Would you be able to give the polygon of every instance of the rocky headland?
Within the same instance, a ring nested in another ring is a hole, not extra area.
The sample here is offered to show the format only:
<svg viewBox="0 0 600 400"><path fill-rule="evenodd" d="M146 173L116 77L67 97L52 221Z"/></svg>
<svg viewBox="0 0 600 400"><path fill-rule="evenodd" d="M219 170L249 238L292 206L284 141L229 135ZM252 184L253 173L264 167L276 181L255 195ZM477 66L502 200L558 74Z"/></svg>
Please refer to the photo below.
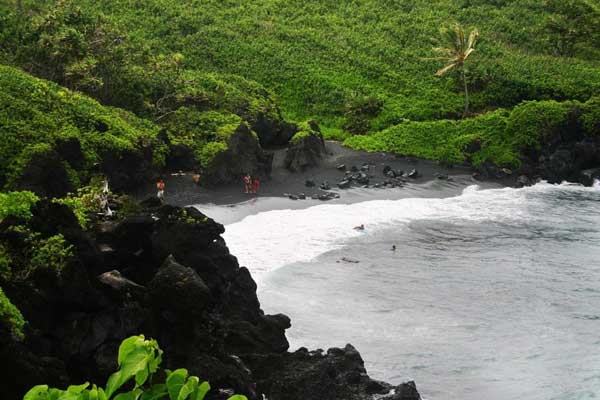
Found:
<svg viewBox="0 0 600 400"><path fill-rule="evenodd" d="M83 230L68 207L42 200L33 207L31 220L7 217L0 224L0 238L10 246L11 254L26 254L28 244L23 235L24 231L35 232L43 237L60 234L73 246L72 255L60 271L44 268L33 271L26 279L15 279L2 285L6 294L21 311L27 323L23 340L16 337L9 327L0 324L0 352L4 364L10 367L10 373L0 375L5 400L20 399L33 384L46 383L57 388L85 381L103 382L116 367L116 352L121 341L129 336L141 333L158 340L164 351L165 368L185 368L211 383L213 399L225 398L235 392L245 394L250 399L326 399L420 399L415 384L410 382L396 386L370 379L358 351L350 345L325 351L301 349L289 353L285 332L292 322L286 315L264 315L256 295L256 285L246 267L240 267L221 237L224 227L193 208L180 208L161 204L154 200L146 201L138 212L120 220L98 221L92 229Z"/></svg>

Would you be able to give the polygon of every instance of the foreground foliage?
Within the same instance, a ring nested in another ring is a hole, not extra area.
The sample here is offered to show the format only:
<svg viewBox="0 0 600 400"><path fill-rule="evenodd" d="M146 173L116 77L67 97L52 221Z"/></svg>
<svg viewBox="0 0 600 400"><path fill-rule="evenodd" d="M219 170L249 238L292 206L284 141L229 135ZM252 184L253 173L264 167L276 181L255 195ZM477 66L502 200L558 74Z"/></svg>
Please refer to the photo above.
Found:
<svg viewBox="0 0 600 400"><path fill-rule="evenodd" d="M39 385L34 387L24 396L23 400L158 400L203 400L210 389L209 382L201 382L197 376L189 376L187 369L179 369L172 371L159 369L162 359L162 351L155 340L146 340L143 335L126 338L120 345L118 353L118 363L119 369L109 377L105 389L94 384L85 383L81 385L71 386L65 390L50 388L46 385ZM246 396L236 395L229 398L229 400L246 400ZM162 371L166 377L163 383L158 383L158 376Z"/></svg>

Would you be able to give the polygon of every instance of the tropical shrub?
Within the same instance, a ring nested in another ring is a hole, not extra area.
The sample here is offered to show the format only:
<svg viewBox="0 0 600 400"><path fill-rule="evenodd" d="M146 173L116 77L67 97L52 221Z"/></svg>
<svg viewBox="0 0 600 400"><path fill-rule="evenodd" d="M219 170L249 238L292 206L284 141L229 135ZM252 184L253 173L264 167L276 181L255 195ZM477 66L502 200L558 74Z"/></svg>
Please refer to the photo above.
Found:
<svg viewBox="0 0 600 400"><path fill-rule="evenodd" d="M600 135L600 97L594 97L584 104L582 106L582 114L581 119L584 131L587 135L591 136L596 135Z"/></svg>
<svg viewBox="0 0 600 400"><path fill-rule="evenodd" d="M79 188L76 194L69 193L66 197L53 200L54 202L68 206L72 211L76 217L81 227L84 229L88 228L91 221L90 216L103 211L101 205L101 196L105 178L103 177L95 177L91 179L90 184ZM110 196L110 192L106 194Z"/></svg>
<svg viewBox="0 0 600 400"><path fill-rule="evenodd" d="M28 161L37 156L53 152L59 141L76 140L80 143L83 156L82 165L78 165L77 171L83 181L89 178L90 172L94 164L100 162L104 153L122 154L127 151L142 153L146 148L161 148L162 144L157 139L158 127L125 111L103 106L96 101L79 93L70 91L50 82L34 78L14 68L0 65L0 129L2 136L0 143L0 182L17 180ZM159 156L155 158L155 165L160 166L162 161Z"/></svg>
<svg viewBox="0 0 600 400"><path fill-rule="evenodd" d="M343 143L353 148L370 151L385 151L460 164L468 161L477 166L487 161L507 167L516 167L520 165L520 157L523 150L540 146L544 139L559 134L576 134L580 126L584 135L596 135L600 133L600 101L595 97L584 103L574 101L558 102L553 100L524 102L510 111L501 109L474 117L461 120L448 120L417 122L409 121L370 135L353 136L346 139ZM477 149L472 153L469 144L478 143Z"/></svg>
<svg viewBox="0 0 600 400"><path fill-rule="evenodd" d="M32 235L31 239L32 249L32 253L30 261L30 268L27 275L34 271L42 269L47 269L59 274L61 273L69 259L73 256L73 246L67 242L62 234L58 234L45 238L41 238L37 235Z"/></svg>
<svg viewBox="0 0 600 400"><path fill-rule="evenodd" d="M151 400L203 400L210 389L209 383L205 381L201 383L198 377L189 375L187 369L178 369L174 371L165 370L166 380L160 383L156 381L162 359L162 351L155 340L146 340L142 334L125 339L120 345L118 353L118 370L110 376L104 388L86 383L76 386L70 386L65 390L50 388L46 385L39 385L34 387L25 394L23 400ZM229 398L229 400L246 400L246 396L236 395Z"/></svg>
<svg viewBox="0 0 600 400"><path fill-rule="evenodd" d="M31 218L31 208L39 199L34 193L26 191L19 192L10 192L0 193L0 222L9 215L12 215L26 219Z"/></svg>
<svg viewBox="0 0 600 400"><path fill-rule="evenodd" d="M21 313L18 308L13 305L5 294L0 286L0 322L4 324L9 328L11 332L17 339L22 340L24 337L24 333L25 321Z"/></svg>
<svg viewBox="0 0 600 400"><path fill-rule="evenodd" d="M218 154L225 152L228 148L227 144L220 142L210 142L203 146L204 147L200 150L199 157L203 166L207 166L211 164L211 163Z"/></svg>
<svg viewBox="0 0 600 400"><path fill-rule="evenodd" d="M298 143L301 139L306 137L313 136L321 137L321 132L317 130L316 131L308 120L298 124L298 130L291 139L291 143L294 144Z"/></svg>

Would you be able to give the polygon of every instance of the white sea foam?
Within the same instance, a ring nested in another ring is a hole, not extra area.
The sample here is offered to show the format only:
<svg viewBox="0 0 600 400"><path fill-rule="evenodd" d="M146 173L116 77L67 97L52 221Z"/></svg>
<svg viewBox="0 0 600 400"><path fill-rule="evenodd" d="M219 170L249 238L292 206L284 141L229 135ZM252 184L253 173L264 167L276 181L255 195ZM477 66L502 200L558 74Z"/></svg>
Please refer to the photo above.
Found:
<svg viewBox="0 0 600 400"><path fill-rule="evenodd" d="M549 193L563 191L574 192L581 191L600 190L598 181L591 189L567 184L553 185L542 182L534 186L520 189L509 188L482 190L476 185L466 187L461 195L449 198L412 198L396 200L379 200L350 204L324 204L304 209L268 211L249 216L238 222L226 226L224 237L231 253L237 256L240 264L248 267L259 282L263 274L288 264L304 261L309 261L326 252L342 247L347 240L364 234L368 235L391 226L400 226L413 220L432 218L438 219L455 218L475 220L506 220L527 218L531 205L527 202L528 194L536 192ZM357 231L352 228L363 223L367 229L363 232Z"/></svg>

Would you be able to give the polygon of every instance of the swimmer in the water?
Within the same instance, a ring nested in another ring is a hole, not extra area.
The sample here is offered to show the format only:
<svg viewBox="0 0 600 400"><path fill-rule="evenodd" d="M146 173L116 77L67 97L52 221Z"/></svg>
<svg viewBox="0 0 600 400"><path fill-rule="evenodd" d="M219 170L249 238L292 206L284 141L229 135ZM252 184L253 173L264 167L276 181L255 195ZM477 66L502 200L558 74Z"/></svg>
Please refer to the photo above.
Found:
<svg viewBox="0 0 600 400"><path fill-rule="evenodd" d="M364 224L362 224L353 228L355 230L363 230L365 229Z"/></svg>

